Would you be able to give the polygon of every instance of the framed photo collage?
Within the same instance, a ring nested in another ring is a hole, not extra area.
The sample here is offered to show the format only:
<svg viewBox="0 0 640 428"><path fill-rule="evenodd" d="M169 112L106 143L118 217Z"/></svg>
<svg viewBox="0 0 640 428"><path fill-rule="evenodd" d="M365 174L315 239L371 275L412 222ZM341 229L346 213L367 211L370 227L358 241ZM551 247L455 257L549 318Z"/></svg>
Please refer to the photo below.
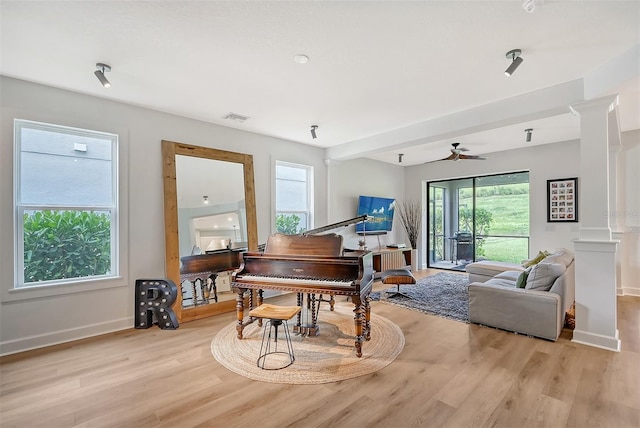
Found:
<svg viewBox="0 0 640 428"><path fill-rule="evenodd" d="M578 222L578 178L559 179L547 180L547 222Z"/></svg>

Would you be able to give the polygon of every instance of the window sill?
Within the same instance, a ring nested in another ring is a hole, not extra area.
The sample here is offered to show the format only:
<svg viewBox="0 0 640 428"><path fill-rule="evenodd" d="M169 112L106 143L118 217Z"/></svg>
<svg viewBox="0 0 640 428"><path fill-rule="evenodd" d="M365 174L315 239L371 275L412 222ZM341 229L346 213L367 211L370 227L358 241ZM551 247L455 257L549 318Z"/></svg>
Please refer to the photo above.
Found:
<svg viewBox="0 0 640 428"><path fill-rule="evenodd" d="M11 302L52 297L72 294L83 293L112 288L123 287L127 287L127 281L122 277L111 277L107 278L85 280L81 280L65 283L35 286L29 286L18 288L14 288L4 291L1 302Z"/></svg>

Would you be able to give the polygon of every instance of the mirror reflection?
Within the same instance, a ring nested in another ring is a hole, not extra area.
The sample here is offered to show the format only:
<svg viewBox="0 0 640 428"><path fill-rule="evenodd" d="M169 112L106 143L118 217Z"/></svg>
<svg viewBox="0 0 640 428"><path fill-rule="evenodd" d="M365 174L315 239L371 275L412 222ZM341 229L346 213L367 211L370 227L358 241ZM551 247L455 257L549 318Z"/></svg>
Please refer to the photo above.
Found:
<svg viewBox="0 0 640 428"><path fill-rule="evenodd" d="M179 250L180 260L180 278L182 293L182 307L187 308L236 299L230 287L230 276L232 271L239 266L241 256L239 252L247 250L247 227L243 164L181 155L175 155Z"/></svg>

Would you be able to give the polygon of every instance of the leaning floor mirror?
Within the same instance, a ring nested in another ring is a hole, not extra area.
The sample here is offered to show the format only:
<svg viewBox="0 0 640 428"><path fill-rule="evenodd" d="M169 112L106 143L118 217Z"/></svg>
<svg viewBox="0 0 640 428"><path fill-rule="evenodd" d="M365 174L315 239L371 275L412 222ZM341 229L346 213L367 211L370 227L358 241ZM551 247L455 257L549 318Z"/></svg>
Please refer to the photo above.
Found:
<svg viewBox="0 0 640 428"><path fill-rule="evenodd" d="M243 251L257 250L257 227L253 167L253 160L251 155L162 140L166 262L166 276L179 286L178 298L173 307L180 323L235 310L235 294L231 289L231 273L240 266Z"/></svg>

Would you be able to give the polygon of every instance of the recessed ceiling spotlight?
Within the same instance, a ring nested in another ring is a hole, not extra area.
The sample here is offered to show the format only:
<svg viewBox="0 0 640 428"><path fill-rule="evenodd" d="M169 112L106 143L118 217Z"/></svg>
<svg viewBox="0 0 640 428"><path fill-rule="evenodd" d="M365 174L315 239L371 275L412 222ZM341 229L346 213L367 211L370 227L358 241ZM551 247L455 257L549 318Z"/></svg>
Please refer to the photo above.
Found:
<svg viewBox="0 0 640 428"><path fill-rule="evenodd" d="M308 63L309 59L309 57L303 54L298 54L294 56L294 62L298 63L299 64L304 64Z"/></svg>

